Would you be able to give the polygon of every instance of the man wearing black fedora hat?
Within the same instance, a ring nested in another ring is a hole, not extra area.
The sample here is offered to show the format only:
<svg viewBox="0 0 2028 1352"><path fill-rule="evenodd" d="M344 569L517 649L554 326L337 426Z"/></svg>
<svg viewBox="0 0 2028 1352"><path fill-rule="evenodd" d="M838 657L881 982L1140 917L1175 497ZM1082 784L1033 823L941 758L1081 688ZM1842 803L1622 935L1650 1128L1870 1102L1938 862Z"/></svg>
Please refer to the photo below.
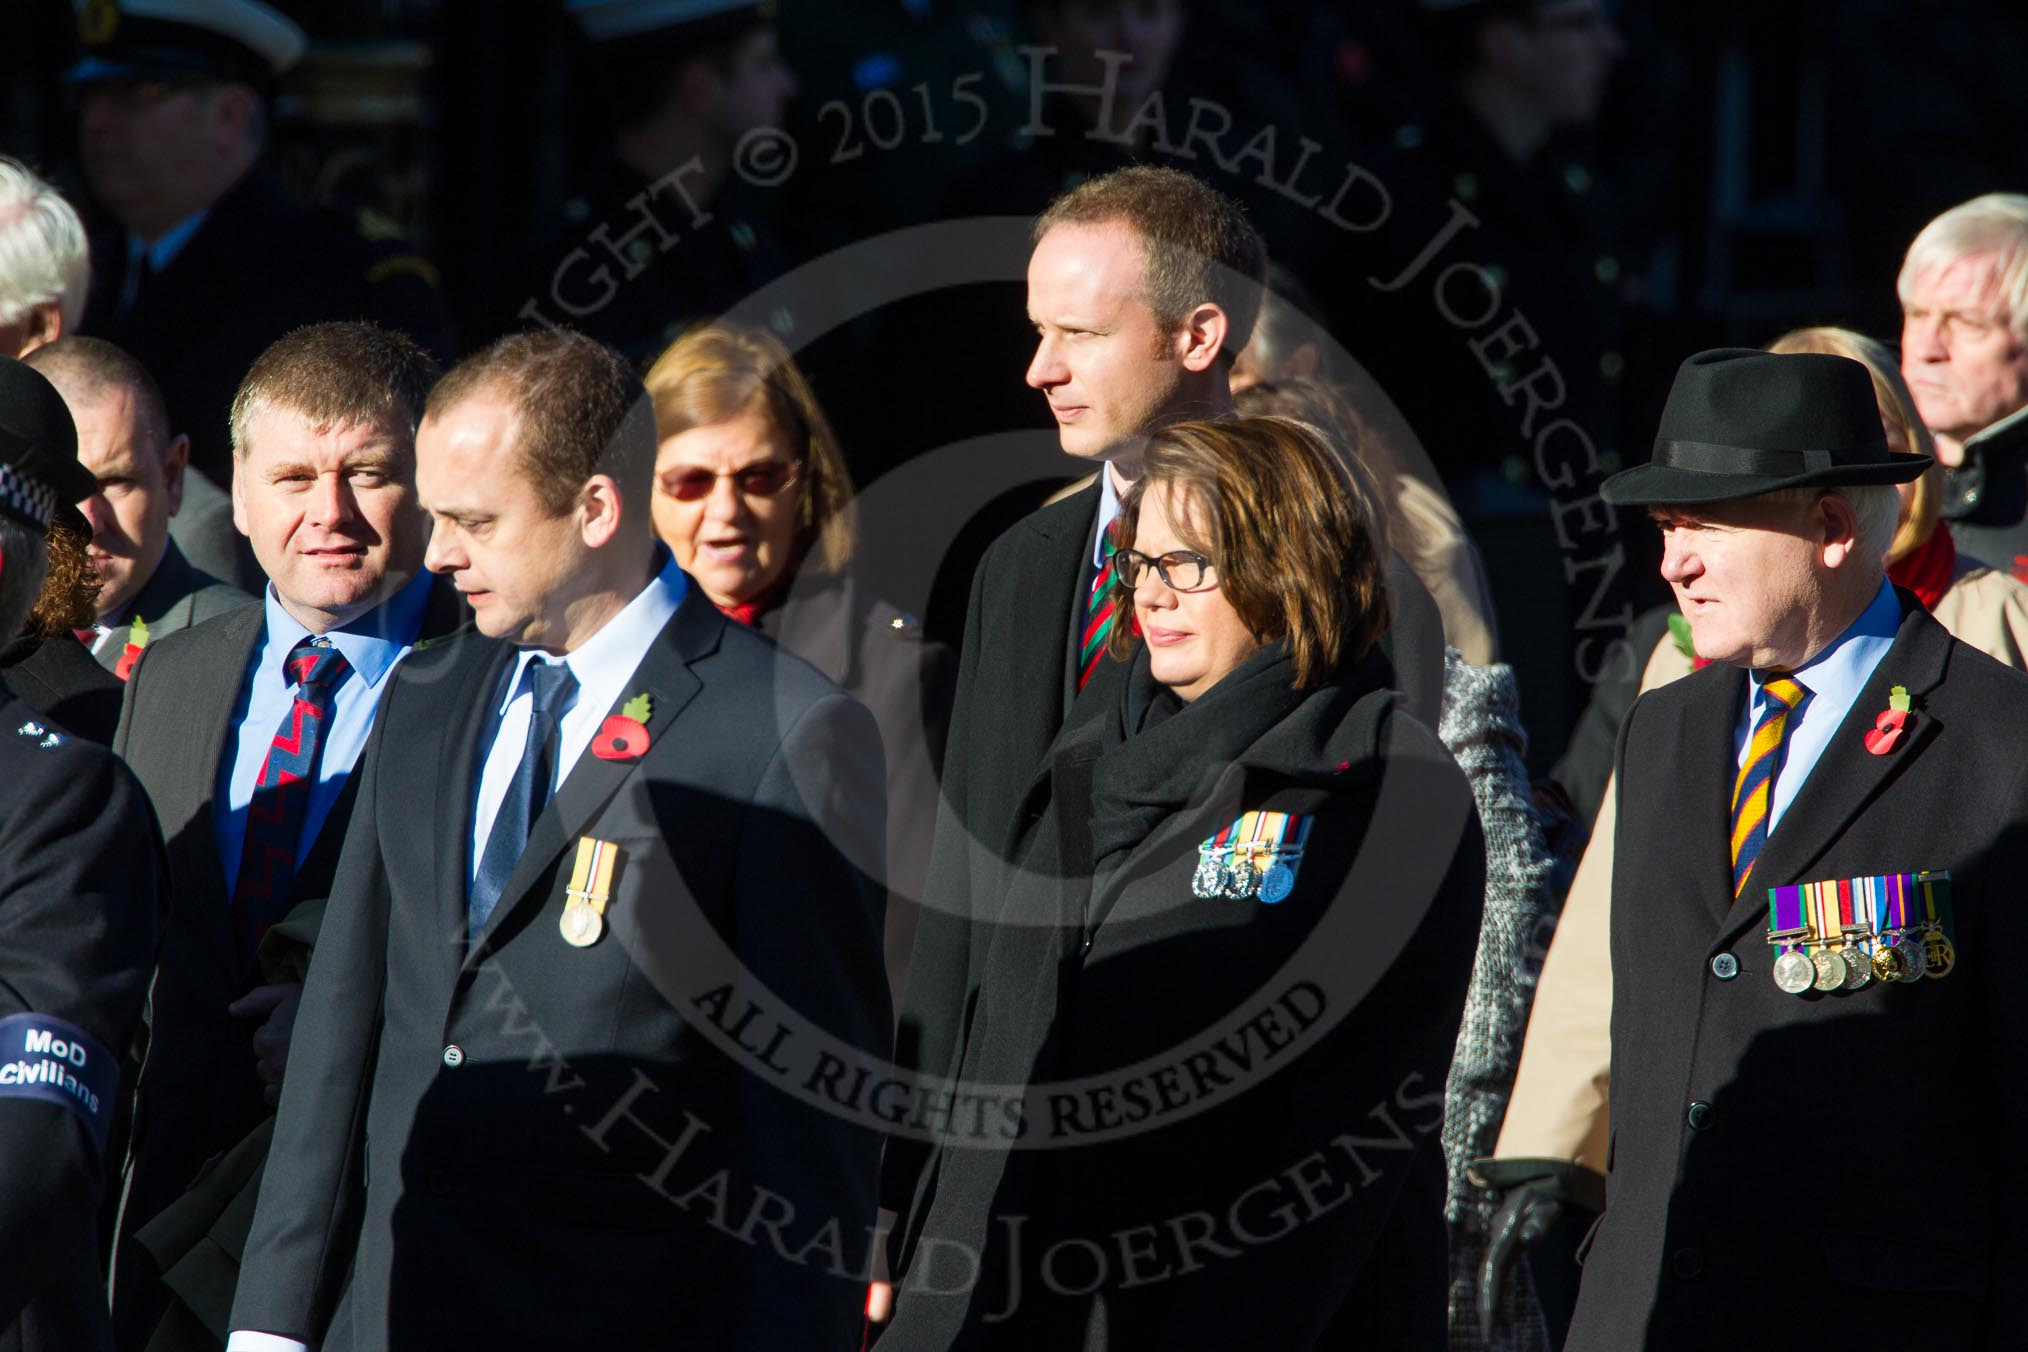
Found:
<svg viewBox="0 0 2028 1352"><path fill-rule="evenodd" d="M162 847L152 811L136 779L109 751L66 734L0 685L0 1347L26 1351L101 1347L109 1338L96 1219L107 1180L106 1149L119 1102L120 1056L135 1032L166 904ZM46 563L42 538L56 509L90 494L94 480L77 462L75 428L61 397L45 378L16 360L0 358L0 634L18 632L39 591Z"/></svg>
<svg viewBox="0 0 2028 1352"><path fill-rule="evenodd" d="M1621 731L1612 905L1611 1137L1605 1212L1589 1238L1569 1352L1750 1346L1874 1348L2010 1346L2011 1316L1999 1284L2028 1259L2026 1190L1995 1163L2028 1129L2028 1088L2000 1067L2028 1033L2028 1008L2013 993L2011 955L2028 950L2028 921L2006 890L2028 867L2028 773L2017 749L2028 736L2028 678L1957 642L1883 575L1893 489L1930 462L1887 449L1866 369L1841 357L1723 350L1690 357L1670 393L1651 461L1606 481L1609 501L1648 508L1664 535L1663 567L1706 668L1640 698Z"/></svg>

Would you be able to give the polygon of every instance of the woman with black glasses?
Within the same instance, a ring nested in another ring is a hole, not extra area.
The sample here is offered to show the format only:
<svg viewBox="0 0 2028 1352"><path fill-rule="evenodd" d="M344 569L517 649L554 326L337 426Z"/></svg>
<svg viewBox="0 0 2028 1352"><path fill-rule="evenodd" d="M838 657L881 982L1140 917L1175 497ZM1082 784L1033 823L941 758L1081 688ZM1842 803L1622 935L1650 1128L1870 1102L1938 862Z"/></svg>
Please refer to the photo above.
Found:
<svg viewBox="0 0 2028 1352"><path fill-rule="evenodd" d="M1447 1279L1440 1130L1445 1082L1476 942L1484 857L1468 783L1434 735L1399 712L1373 644L1388 622L1384 561L1346 468L1313 427L1283 418L1257 417L1184 424L1154 435L1119 520L1114 573L1134 623L1114 626L1111 655L1131 665L1118 703L1063 733L1032 789L1019 875L1007 894L965 1037L961 1082L935 1091L973 1109L946 1113L921 1236L896 1282L897 1312L881 1349L1443 1347Z"/></svg>
<svg viewBox="0 0 2028 1352"><path fill-rule="evenodd" d="M850 575L854 530L852 487L841 451L812 390L781 343L767 331L712 324L687 333L659 357L646 376L660 438L651 508L657 532L696 585L729 617L768 634L869 706L883 734L888 772L888 905L885 942L890 987L898 1000L909 956L937 802L937 776L945 743L956 665L950 649L925 639L916 620L866 592Z"/></svg>

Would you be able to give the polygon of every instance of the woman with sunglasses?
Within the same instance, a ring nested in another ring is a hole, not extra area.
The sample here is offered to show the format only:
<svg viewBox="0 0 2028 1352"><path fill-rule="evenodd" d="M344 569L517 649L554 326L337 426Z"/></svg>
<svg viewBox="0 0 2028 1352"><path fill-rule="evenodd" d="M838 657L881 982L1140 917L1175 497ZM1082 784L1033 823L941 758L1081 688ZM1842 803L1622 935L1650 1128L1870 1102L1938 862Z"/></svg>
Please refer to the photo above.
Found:
<svg viewBox="0 0 2028 1352"><path fill-rule="evenodd" d="M1484 856L1468 783L1432 733L1401 713L1373 644L1388 622L1384 562L1345 467L1314 428L1285 418L1255 417L1183 424L1155 434L1119 517L1116 579L1135 623L1115 627L1111 655L1130 665L1118 702L1063 732L1033 787L1027 828L966 1032L960 1083L935 1087L935 1101L980 1107L949 1113L897 1288L897 1311L880 1349L1443 1347L1447 1279L1440 1130L1446 1077L1476 944Z"/></svg>
<svg viewBox="0 0 2028 1352"><path fill-rule="evenodd" d="M925 640L915 620L863 590L849 573L854 537L852 487L839 447L812 390L781 342L765 331L710 324L684 335L659 357L646 376L660 438L651 511L657 532L696 585L730 618L768 634L866 704L883 732L888 772L888 907L885 939L889 979L898 998L910 950L937 802L937 784L955 676L955 659L947 647Z"/></svg>

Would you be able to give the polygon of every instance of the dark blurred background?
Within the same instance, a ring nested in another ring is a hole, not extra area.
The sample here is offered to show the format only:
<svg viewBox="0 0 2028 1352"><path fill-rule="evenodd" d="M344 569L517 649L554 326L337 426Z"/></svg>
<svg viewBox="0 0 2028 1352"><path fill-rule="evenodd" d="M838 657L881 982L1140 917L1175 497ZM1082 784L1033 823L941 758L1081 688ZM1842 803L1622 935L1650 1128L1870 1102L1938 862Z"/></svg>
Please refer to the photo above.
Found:
<svg viewBox="0 0 2028 1352"><path fill-rule="evenodd" d="M1603 651L1596 643L1661 594L1645 522L1597 530L1582 503L1622 460L1638 459L1676 364L1694 349L1758 344L1797 324L1835 321L1893 341L1899 328L1893 280L1905 245L1925 219L1979 192L2022 187L2028 105L2028 15L1996 0L1718 0L1698 5L1567 0L1516 7L1536 38L1573 44L1542 81L1603 79L1602 101L1522 135L1467 96L1460 16L1481 7L1448 0L1221 4L1203 0L785 0L770 9L793 88L784 126L801 153L779 185L732 179L714 204L740 254L742 290L889 230L976 214L1032 215L1078 178L1137 158L1179 164L1247 202L1302 304L1402 413L1487 557L1503 633L1502 656L1520 667L1537 766L1555 755ZM497 336L539 287L529 272L614 135L609 67L560 0L275 0L313 39L273 108L268 162L299 197L346 211L367 231L403 237L432 262L457 349ZM794 306L767 315L808 365L863 487L920 454L969 436L1050 426L1043 401L1020 383L1030 344L1015 259L983 272L1009 279L946 289L801 333ZM0 9L0 149L36 165L93 215L75 156L76 106L61 77L77 54L77 22L69 0L12 0ZM1090 108L1033 85L1102 70L1097 48L1132 54L1122 91L1159 94L1166 125L1129 147L1086 137ZM979 513L938 573L927 622L952 637L971 561L986 535L1034 501L1028 490ZM1581 437L1545 451L1513 384L1546 358ZM1409 286L1380 290L1462 208L1475 222ZM1387 186L1387 222L1355 231L1375 209L1364 179L1335 200L1350 165ZM906 540L868 539L869 568L903 568ZM1519 311L1534 341L1474 348ZM1479 266L1437 290L1436 275L1454 258ZM1021 50L1049 41L1048 65Z"/></svg>

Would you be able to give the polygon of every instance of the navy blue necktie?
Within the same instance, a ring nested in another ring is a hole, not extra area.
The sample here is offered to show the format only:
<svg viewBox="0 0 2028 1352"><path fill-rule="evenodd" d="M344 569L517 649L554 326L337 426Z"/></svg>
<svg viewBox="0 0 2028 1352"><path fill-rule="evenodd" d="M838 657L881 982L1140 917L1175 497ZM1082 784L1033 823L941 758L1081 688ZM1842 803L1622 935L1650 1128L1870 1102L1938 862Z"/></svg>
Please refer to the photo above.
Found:
<svg viewBox="0 0 2028 1352"><path fill-rule="evenodd" d="M475 939L490 915L524 851L531 826L548 801L559 755L559 721L562 710L578 686L567 665L534 659L524 669L520 689L532 689L533 701L527 737L520 761L495 816L468 900L468 937Z"/></svg>

